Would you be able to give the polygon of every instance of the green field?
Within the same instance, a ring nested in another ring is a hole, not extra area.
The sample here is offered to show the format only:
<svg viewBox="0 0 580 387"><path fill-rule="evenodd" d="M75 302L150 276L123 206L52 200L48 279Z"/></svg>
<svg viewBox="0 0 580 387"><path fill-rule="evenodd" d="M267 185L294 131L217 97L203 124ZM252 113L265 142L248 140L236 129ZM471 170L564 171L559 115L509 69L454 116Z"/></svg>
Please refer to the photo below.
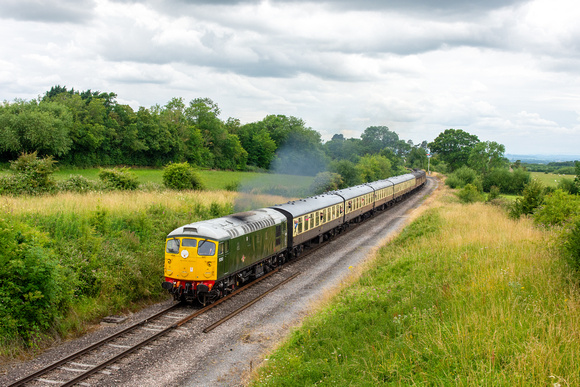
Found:
<svg viewBox="0 0 580 387"><path fill-rule="evenodd" d="M238 190L242 192L255 193L260 194L265 193L279 195L289 197L299 197L308 196L309 192L309 188L315 178L308 176L296 176L277 174L249 172L230 171L199 170L198 172L202 180L205 190L219 190L228 188L233 183L237 183ZM68 179L72 175L81 175L92 180L98 180L99 168L75 169L65 168L61 168L53 175L56 181ZM162 169L137 168L132 170L141 184L150 183L163 184ZM2 173L8 173L6 170Z"/></svg>
<svg viewBox="0 0 580 387"><path fill-rule="evenodd" d="M566 179L574 180L575 176L573 175L565 175L548 173L538 172L530 172L532 178L539 181L543 184L547 186L556 187L561 180L565 178Z"/></svg>
<svg viewBox="0 0 580 387"><path fill-rule="evenodd" d="M251 386L365 386L388 385L485 386L580 386L580 298L577 286L556 248L558 238L552 232L535 227L530 219L510 220L501 208L484 204L461 205L444 191L442 197L427 205L431 207L394 241L383 247L361 275L345 282L335 295L322 296L321 306L273 353L267 355L263 366L255 375Z"/></svg>

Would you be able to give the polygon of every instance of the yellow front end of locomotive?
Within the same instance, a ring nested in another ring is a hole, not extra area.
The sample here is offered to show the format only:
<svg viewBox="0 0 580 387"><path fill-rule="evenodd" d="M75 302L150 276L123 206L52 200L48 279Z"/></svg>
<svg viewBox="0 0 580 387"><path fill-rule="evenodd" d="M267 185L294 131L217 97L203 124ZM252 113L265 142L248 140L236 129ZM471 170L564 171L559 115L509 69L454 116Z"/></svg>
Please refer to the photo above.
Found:
<svg viewBox="0 0 580 387"><path fill-rule="evenodd" d="M165 265L165 270L164 274L166 278L170 278L182 281L211 281L217 279L217 242L201 238L170 238L166 240Z"/></svg>

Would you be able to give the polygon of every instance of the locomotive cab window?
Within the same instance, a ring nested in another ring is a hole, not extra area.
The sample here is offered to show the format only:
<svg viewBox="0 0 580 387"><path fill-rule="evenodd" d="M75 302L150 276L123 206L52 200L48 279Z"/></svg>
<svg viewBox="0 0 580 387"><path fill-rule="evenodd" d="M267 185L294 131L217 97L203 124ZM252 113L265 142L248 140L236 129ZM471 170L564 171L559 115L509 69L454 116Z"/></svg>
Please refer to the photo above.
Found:
<svg viewBox="0 0 580 387"><path fill-rule="evenodd" d="M197 245L197 241L196 239L184 238L182 240L182 246L185 247L196 247Z"/></svg>
<svg viewBox="0 0 580 387"><path fill-rule="evenodd" d="M212 256L215 254L216 250L216 245L215 243L211 241L203 240L204 241L200 241L198 249L198 255L201 256Z"/></svg>
<svg viewBox="0 0 580 387"><path fill-rule="evenodd" d="M176 254L178 254L179 253L180 243L179 239L171 239L167 241L166 250L167 253Z"/></svg>

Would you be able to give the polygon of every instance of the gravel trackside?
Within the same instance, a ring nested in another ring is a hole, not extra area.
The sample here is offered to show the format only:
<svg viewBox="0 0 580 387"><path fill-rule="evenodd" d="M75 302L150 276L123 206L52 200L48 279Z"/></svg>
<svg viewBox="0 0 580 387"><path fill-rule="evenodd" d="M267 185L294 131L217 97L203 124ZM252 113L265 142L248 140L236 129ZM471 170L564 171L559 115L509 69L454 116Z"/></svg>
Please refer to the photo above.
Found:
<svg viewBox="0 0 580 387"><path fill-rule="evenodd" d="M267 361L267 354L309 313L313 311L312 305L346 279L352 271L349 266L357 267L389 238L399 232L409 221L410 210L419 206L423 198L431 193L437 186L436 179L428 178L426 187L417 194L387 211L376 216L324 246L307 257L285 267L279 272L239 295L173 331L154 343L127 357L104 373L86 380L86 384L102 386L243 386L251 374L263 361ZM119 330L139 317L147 316L168 303L151 307L130 318L128 322L115 327L107 326L88 336L52 349L31 362L9 366L7 375L0 375L0 386L32 372L42 364L47 364L68 354L76 347L81 348L97 338L114 330ZM204 328L265 290L298 272L299 276L209 333L201 333Z"/></svg>

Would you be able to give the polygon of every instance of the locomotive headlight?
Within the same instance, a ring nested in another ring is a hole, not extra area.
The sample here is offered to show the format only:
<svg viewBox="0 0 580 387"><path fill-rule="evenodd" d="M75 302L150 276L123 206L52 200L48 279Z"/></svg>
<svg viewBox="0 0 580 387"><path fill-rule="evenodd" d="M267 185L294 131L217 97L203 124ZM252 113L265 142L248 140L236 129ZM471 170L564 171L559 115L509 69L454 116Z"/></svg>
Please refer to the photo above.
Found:
<svg viewBox="0 0 580 387"><path fill-rule="evenodd" d="M206 263L208 267L211 267L212 263L211 261L207 261Z"/></svg>
<svg viewBox="0 0 580 387"><path fill-rule="evenodd" d="M172 260L171 262L171 259L168 259L167 262L167 264L171 264Z"/></svg>

